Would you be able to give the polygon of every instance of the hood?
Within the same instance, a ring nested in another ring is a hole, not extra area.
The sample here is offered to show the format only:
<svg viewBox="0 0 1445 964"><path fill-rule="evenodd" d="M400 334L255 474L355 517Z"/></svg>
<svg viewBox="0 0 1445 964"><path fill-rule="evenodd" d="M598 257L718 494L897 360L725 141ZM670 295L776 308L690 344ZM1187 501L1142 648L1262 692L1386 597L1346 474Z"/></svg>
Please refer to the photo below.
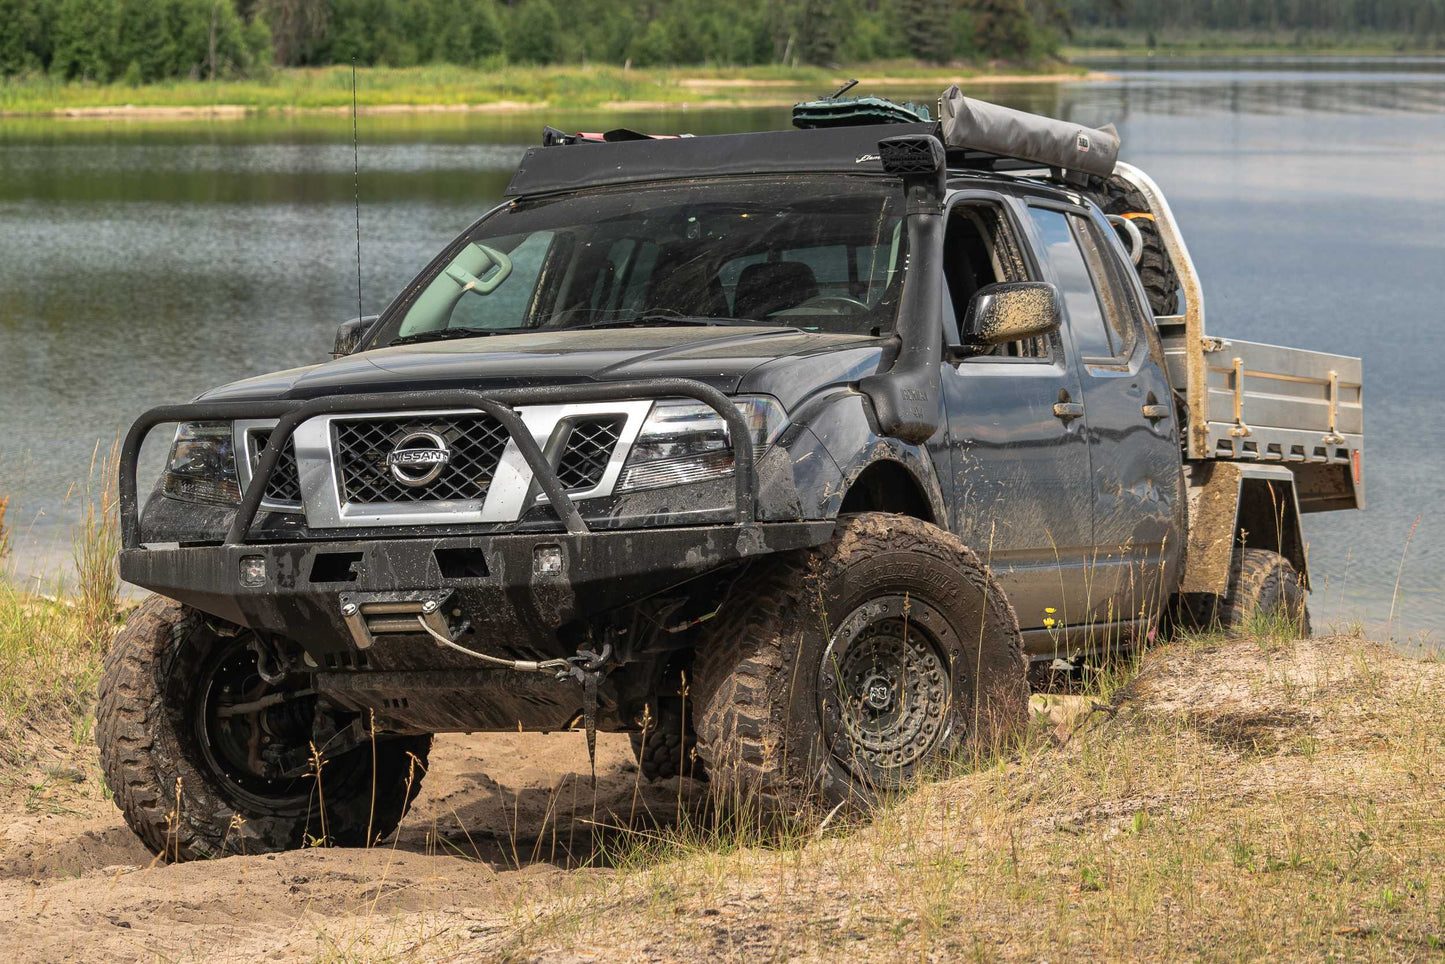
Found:
<svg viewBox="0 0 1445 964"><path fill-rule="evenodd" d="M306 399L353 392L379 392L439 388L490 389L656 377L694 378L727 393L758 392L774 395L787 406L818 388L877 372L887 340L866 335L810 333L788 328L679 327L530 332L374 349L321 364L244 379L205 393L203 400L294 398Z"/></svg>

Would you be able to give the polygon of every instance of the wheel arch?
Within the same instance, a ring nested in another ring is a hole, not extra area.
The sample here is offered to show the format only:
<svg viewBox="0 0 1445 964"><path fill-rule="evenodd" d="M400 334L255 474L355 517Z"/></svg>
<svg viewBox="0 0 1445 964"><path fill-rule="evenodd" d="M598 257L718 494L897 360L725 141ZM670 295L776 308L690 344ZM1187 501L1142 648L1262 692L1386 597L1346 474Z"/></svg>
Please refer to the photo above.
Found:
<svg viewBox="0 0 1445 964"><path fill-rule="evenodd" d="M850 514L864 512L886 512L910 516L932 524L939 524L939 515L930 501L924 488L904 464L891 458L881 458L865 465L847 487L839 506L838 514Z"/></svg>

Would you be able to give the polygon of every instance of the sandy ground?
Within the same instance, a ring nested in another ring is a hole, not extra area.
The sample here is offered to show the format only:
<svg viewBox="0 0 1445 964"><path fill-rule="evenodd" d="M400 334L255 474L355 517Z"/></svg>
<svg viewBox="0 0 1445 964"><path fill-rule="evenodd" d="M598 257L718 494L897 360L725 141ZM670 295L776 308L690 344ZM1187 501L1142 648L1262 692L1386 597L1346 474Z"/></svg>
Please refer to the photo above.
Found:
<svg viewBox="0 0 1445 964"><path fill-rule="evenodd" d="M351 960L350 946L388 941L388 922L434 911L452 920L494 916L499 908L512 908L529 889L605 876L610 871L577 867L598 861L591 848L596 824L645 826L675 814L681 797L697 799L697 787L688 780L649 785L639 781L626 736L599 735L597 793L593 796L582 734L450 736L439 739L421 795L392 846L371 850L317 850L176 865L159 864L131 833L106 795L93 756L69 757L59 744L41 753L35 772L5 782L0 809L0 960L21 962Z"/></svg>
<svg viewBox="0 0 1445 964"><path fill-rule="evenodd" d="M1143 673L1104 707L1079 696L1035 695L1038 730L1024 749L984 769L925 786L861 824L839 825L783 847L741 841L641 855L610 868L624 833L635 842L702 801L703 789L689 781L641 784L625 737L602 735L594 796L581 734L443 737L420 797L393 844L370 850L322 849L176 865L157 864L127 829L103 790L93 750L77 750L70 734L31 743L32 763L0 776L0 961L41 962L564 962L938 961L1183 960L1439 960L1445 937L1445 848L1439 845L1441 787L1445 787L1445 729L1438 720L1445 662L1417 662L1352 636L1287 643L1172 644L1148 655Z"/></svg>

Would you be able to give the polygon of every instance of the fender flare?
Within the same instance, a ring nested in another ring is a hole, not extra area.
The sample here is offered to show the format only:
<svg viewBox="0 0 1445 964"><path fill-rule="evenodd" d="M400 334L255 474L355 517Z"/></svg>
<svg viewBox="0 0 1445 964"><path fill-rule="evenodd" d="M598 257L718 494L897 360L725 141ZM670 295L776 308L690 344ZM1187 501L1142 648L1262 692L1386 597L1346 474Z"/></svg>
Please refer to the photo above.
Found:
<svg viewBox="0 0 1445 964"><path fill-rule="evenodd" d="M817 400L819 407L803 416L807 426L824 447L840 471L840 479L819 495L818 504L822 518L837 517L848 493L867 469L880 463L892 463L908 474L926 503L935 523L946 527L949 515L933 462L925 446L883 434L874 420L867 398L859 392L845 391Z"/></svg>

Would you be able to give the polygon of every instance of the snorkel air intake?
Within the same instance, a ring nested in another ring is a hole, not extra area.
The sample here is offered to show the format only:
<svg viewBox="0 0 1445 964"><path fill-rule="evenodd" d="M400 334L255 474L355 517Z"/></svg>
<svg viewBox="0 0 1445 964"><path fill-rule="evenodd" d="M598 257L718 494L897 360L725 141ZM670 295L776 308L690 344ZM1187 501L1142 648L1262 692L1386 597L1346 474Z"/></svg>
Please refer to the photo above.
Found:
<svg viewBox="0 0 1445 964"><path fill-rule="evenodd" d="M942 305L942 241L946 184L946 155L941 141L931 134L887 137L879 141L879 156L885 173L901 177L906 198L905 227L908 238L908 267L901 296L897 331L899 351L889 371L863 378L859 388L872 401L881 433L918 445L934 435L942 422L940 371L942 360L942 336L938 326Z"/></svg>

